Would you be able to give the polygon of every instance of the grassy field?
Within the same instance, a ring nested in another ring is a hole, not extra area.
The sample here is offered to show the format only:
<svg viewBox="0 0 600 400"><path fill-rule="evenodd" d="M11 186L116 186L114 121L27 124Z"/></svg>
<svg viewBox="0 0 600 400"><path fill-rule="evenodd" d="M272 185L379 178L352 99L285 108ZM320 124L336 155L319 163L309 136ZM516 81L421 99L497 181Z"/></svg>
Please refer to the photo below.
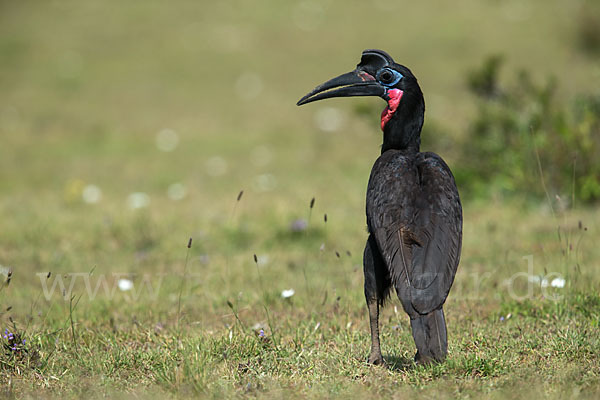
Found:
<svg viewBox="0 0 600 400"><path fill-rule="evenodd" d="M18 2L0 1L0 275L5 283L0 289L1 330L0 387L3 396L34 397L294 397L298 398L388 396L527 398L543 395L553 398L597 398L600 394L600 276L598 272L600 221L596 208L583 208L564 198L534 201L530 196L463 198L465 215L463 259L446 307L449 337L449 360L440 366L416 367L409 321L397 301L389 303L382 315L382 350L390 369L366 366L370 338L362 290L362 250L366 239L364 205L367 177L381 145L377 112L361 115L376 99L336 100L297 109L295 102L318 83L354 67L363 48L384 48L416 73L426 96L428 135L438 127L448 136L436 150L454 166L461 164L456 146L477 108L466 86L466 74L491 54L504 54L507 74L524 67L542 81L554 75L563 98L600 91L599 60L578 47L579 30L588 3L581 1L466 1L402 5L393 1L327 2L177 2Z"/></svg>

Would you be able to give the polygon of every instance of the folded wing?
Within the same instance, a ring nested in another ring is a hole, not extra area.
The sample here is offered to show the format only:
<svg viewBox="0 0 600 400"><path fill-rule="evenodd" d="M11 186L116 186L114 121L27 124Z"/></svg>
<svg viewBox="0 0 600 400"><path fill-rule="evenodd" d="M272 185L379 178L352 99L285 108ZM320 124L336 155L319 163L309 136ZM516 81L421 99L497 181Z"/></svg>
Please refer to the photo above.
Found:
<svg viewBox="0 0 600 400"><path fill-rule="evenodd" d="M387 151L378 160L373 169L367 193L367 212L369 229L374 234L380 251L386 263L400 299L406 312L413 317L428 313L438 308L444 303L454 279L460 256L462 233L462 209L453 176L444 161L434 153L419 153L408 157L397 151Z"/></svg>

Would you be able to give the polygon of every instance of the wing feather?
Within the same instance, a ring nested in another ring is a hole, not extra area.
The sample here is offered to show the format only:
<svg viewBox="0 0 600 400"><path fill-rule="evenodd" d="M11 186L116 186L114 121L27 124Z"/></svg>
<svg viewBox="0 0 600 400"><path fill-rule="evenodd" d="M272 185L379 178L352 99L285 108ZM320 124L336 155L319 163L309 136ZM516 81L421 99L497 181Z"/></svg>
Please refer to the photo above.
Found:
<svg viewBox="0 0 600 400"><path fill-rule="evenodd" d="M398 151L391 150L385 152L376 162L372 172L367 193L367 218L370 230L374 235L403 305L409 315L425 314L438 308L444 303L454 279L459 260L462 237L462 210L458 193L451 171L440 157L432 153L419 153L415 155L407 155Z"/></svg>

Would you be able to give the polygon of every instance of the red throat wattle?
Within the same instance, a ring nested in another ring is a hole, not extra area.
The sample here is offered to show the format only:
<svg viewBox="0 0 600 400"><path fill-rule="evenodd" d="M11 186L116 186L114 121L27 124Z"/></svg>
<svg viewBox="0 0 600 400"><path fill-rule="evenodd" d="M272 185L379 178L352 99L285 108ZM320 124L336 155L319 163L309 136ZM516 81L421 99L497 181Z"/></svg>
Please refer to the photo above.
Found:
<svg viewBox="0 0 600 400"><path fill-rule="evenodd" d="M392 89L387 91L387 96L389 97L388 101L388 105L383 109L381 116L381 129L384 130L386 123L391 119L393 115L396 111L398 107L404 91L397 89Z"/></svg>

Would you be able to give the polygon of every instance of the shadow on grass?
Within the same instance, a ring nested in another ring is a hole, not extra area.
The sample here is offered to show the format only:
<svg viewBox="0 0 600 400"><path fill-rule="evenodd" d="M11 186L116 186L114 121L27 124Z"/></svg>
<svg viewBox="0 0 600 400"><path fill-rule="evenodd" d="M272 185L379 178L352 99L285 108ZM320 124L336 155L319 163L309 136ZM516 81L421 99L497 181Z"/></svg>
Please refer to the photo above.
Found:
<svg viewBox="0 0 600 400"><path fill-rule="evenodd" d="M412 370L416 368L416 364L414 362L412 358L403 357L403 356L390 355L384 358L388 367L391 371L400 372L404 372Z"/></svg>

